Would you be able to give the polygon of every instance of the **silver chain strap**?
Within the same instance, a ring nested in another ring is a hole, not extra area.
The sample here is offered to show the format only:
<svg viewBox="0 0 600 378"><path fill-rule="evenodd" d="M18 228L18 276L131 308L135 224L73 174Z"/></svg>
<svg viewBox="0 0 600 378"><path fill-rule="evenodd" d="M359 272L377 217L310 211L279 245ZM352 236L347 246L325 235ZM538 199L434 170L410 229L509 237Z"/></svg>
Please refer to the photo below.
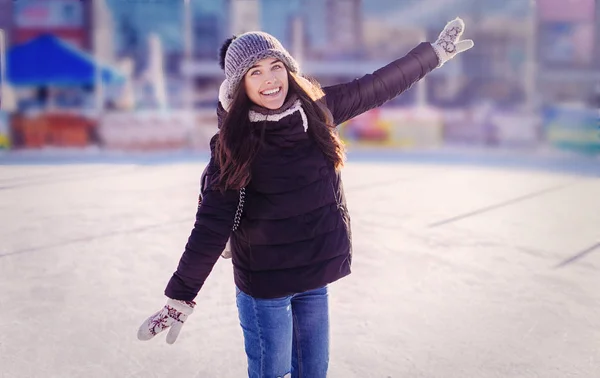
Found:
<svg viewBox="0 0 600 378"><path fill-rule="evenodd" d="M234 223L232 231L236 231L238 229L241 218L242 213L245 199L245 187L242 187L240 190L238 206L236 212L234 219Z"/></svg>

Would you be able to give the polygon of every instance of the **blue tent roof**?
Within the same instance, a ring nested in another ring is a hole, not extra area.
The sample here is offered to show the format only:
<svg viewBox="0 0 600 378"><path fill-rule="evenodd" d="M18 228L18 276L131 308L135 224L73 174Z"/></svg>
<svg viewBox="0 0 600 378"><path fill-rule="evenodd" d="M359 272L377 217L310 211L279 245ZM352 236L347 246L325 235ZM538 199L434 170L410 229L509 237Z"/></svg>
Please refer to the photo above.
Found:
<svg viewBox="0 0 600 378"><path fill-rule="evenodd" d="M124 77L117 71L108 67L99 65L91 56L77 49L71 45L50 34L44 34L26 43L11 47L7 55L7 79L13 86L41 86L45 85L58 86L93 85L96 77L96 68L102 67L101 75L104 83L117 83L123 81Z"/></svg>

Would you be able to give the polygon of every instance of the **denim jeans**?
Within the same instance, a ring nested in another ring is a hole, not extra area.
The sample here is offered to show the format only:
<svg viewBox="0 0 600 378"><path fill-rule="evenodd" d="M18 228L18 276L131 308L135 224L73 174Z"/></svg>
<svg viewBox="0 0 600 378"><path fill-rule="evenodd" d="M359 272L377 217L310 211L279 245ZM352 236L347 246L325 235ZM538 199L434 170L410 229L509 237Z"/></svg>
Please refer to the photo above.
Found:
<svg viewBox="0 0 600 378"><path fill-rule="evenodd" d="M243 334L248 363L248 378L324 378L327 374L329 359L329 327L328 288L324 287L318 289L275 299L256 299L236 289L236 301Z"/></svg>

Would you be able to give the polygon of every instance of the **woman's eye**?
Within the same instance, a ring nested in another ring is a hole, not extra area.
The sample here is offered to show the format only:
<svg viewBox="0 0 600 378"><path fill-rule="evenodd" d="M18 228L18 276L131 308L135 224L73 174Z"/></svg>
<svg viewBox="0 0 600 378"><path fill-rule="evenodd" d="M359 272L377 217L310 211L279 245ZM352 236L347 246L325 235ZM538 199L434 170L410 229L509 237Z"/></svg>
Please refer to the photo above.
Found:
<svg viewBox="0 0 600 378"><path fill-rule="evenodd" d="M256 70L251 73L252 76L256 76L256 75L260 74L260 71L258 70Z"/></svg>
<svg viewBox="0 0 600 378"><path fill-rule="evenodd" d="M280 69L283 67L279 64L277 64L273 66L273 69L276 70Z"/></svg>

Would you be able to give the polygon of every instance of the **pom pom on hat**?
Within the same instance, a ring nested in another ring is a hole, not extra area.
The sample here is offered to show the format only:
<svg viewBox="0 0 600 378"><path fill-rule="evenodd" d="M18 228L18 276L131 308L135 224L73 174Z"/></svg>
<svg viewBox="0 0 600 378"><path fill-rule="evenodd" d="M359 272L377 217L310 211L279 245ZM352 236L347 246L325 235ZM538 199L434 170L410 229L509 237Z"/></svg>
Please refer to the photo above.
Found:
<svg viewBox="0 0 600 378"><path fill-rule="evenodd" d="M225 60L227 51L232 42L238 37L234 35L234 36L231 37L225 40L221 47L219 51L219 64L222 70L225 70Z"/></svg>

